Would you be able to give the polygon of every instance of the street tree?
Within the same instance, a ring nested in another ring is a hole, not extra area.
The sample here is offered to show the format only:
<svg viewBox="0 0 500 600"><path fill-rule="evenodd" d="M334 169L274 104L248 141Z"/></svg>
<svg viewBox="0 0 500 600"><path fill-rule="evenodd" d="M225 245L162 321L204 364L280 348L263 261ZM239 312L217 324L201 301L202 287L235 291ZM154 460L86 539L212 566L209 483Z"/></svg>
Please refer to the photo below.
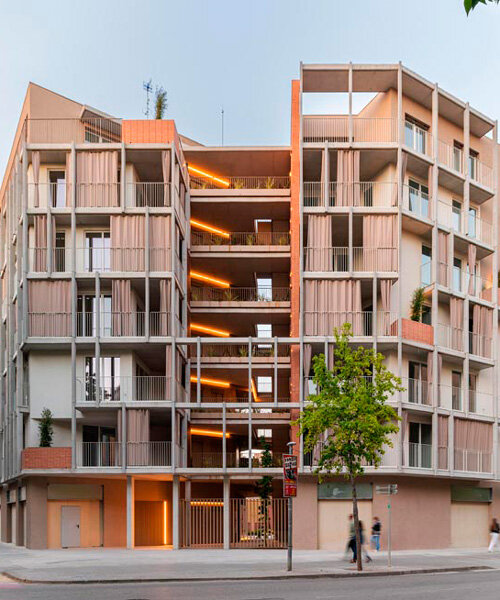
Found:
<svg viewBox="0 0 500 600"><path fill-rule="evenodd" d="M480 4L483 3L481 4L487 5L488 3L492 3L499 4L500 0L464 0L464 7L467 14L468 15L473 10Z"/></svg>
<svg viewBox="0 0 500 600"><path fill-rule="evenodd" d="M342 474L350 483L352 493L353 513L357 553L357 569L362 571L361 539L356 489L357 478L363 474L365 465L379 466L386 446L393 446L391 436L399 432L397 412L386 402L394 393L403 389L400 379L386 368L383 355L370 348L360 347L354 348L351 343L352 327L347 323L339 330L335 329L334 365L332 371L327 368L324 355L315 356L313 360L314 375L313 380L316 385L316 394L310 395L304 409L296 422L304 440L304 451L319 454L315 471L321 480L329 474Z"/></svg>

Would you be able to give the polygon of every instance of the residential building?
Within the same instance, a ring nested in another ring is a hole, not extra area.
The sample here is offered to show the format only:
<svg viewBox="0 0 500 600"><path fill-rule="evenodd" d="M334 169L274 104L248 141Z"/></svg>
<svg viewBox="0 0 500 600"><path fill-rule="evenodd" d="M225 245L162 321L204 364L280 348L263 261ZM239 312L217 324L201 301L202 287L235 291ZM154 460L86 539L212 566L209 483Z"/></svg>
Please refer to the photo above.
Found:
<svg viewBox="0 0 500 600"><path fill-rule="evenodd" d="M498 208L497 123L402 65L301 65L300 79L292 82L290 147L208 147L178 134L173 120L121 120L30 83L1 191L0 254L2 300L1 329L1 540L33 548L88 546L286 547L286 501L282 498L281 459L289 441L296 441L300 476L294 514L294 545L300 548L343 549L350 498L346 483L338 476L320 484L313 472L318 452L306 453L293 421L314 389L311 359L321 353L334 364L334 328L351 322L354 342L383 353L388 367L402 379L404 390L387 399L401 416L400 429L377 469L368 466L359 486L361 516L367 524L375 514L384 520L386 499L376 486L396 482L399 491L393 502L395 548L471 546L486 540L489 519L500 505L498 481ZM53 447L40 448L38 428L45 407L53 413ZM265 474L273 477L272 501L266 507L258 498L256 483ZM329 114L305 114L309 96L326 93ZM419 321L410 319L413 293L423 287L426 306Z"/></svg>

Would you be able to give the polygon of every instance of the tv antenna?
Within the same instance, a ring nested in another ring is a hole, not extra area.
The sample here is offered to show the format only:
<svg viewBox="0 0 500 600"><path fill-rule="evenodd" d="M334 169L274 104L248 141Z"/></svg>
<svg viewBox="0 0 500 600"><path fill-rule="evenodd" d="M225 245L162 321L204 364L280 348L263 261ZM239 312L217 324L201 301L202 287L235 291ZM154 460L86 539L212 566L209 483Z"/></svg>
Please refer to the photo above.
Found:
<svg viewBox="0 0 500 600"><path fill-rule="evenodd" d="M224 146L224 109L222 105L221 110L221 145Z"/></svg>
<svg viewBox="0 0 500 600"><path fill-rule="evenodd" d="M145 111L143 111L146 116L146 118L149 118L150 108L150 93L151 95L153 89L152 86L152 79L150 78L148 82L143 81L143 88L146 93L146 107Z"/></svg>

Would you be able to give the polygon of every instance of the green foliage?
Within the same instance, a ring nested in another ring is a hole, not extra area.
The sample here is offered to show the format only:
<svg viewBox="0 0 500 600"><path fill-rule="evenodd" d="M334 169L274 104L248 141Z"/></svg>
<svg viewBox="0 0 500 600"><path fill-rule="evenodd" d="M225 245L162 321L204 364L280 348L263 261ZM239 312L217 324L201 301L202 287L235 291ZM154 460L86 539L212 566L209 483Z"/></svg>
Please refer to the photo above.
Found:
<svg viewBox="0 0 500 600"><path fill-rule="evenodd" d="M263 477L255 482L255 490L259 497L263 500L269 499L272 492L272 476L264 475ZM260 468L269 468L273 466L273 462L270 444L266 441L264 437L260 437L260 443L263 450L261 455Z"/></svg>
<svg viewBox="0 0 500 600"><path fill-rule="evenodd" d="M168 104L167 103L167 93L165 89L161 86L157 86L155 93L155 119L159 119L159 120L163 119L167 109Z"/></svg>
<svg viewBox="0 0 500 600"><path fill-rule="evenodd" d="M53 435L53 418L50 409L44 408L41 414L41 419L38 426L39 434L39 447L51 447L52 443Z"/></svg>
<svg viewBox="0 0 500 600"><path fill-rule="evenodd" d="M350 344L352 329L350 324L346 322L340 331L335 330L334 370L327 369L324 355L315 356L313 361L314 375L313 379L318 393L309 396L307 405L296 422L304 439L304 452L310 452L319 447L319 460L315 471L321 480L329 473L341 474L350 481L352 489L354 522L358 549L361 548L356 493L356 478L364 473L364 465L379 466L384 452L384 446L392 446L391 436L399 431L397 423L399 418L395 410L386 402L396 391L403 390L401 380L389 371L383 362L384 357L370 348L353 348ZM358 555L358 570L362 569L360 550Z"/></svg>
<svg viewBox="0 0 500 600"><path fill-rule="evenodd" d="M414 290L411 302L410 319L414 321L420 321L422 316L423 309L425 298L424 291L424 287L419 287Z"/></svg>
<svg viewBox="0 0 500 600"><path fill-rule="evenodd" d="M468 16L471 11L471 10L475 9L477 5L481 3L485 5L489 3L494 3L499 4L500 0L464 0L464 7L467 14Z"/></svg>

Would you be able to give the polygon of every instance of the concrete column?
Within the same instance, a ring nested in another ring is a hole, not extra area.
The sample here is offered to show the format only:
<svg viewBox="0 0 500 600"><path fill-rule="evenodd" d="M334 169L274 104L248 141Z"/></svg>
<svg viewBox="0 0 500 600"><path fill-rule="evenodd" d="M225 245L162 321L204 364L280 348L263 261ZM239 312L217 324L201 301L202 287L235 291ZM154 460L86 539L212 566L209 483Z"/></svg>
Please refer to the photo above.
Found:
<svg viewBox="0 0 500 600"><path fill-rule="evenodd" d="M224 502L223 511L223 545L224 549L230 549L230 481L229 476L224 476L223 483L223 504Z"/></svg>
<svg viewBox="0 0 500 600"><path fill-rule="evenodd" d="M135 488L133 476L127 475L126 502L126 512L127 534L127 548L130 549L134 548L135 544L135 533L134 529L135 523Z"/></svg>
<svg viewBox="0 0 500 600"><path fill-rule="evenodd" d="M353 82L353 67L352 62L349 63L348 82L348 114L349 136L349 143L351 144L353 141L353 125L352 104Z"/></svg>
<svg viewBox="0 0 500 600"><path fill-rule="evenodd" d="M121 147L120 160L121 164L120 175L120 205L122 212L125 207L126 189L125 191L126 179L126 154L125 145L122 141Z"/></svg>
<svg viewBox="0 0 500 600"><path fill-rule="evenodd" d="M172 485L172 528L173 526L172 537L173 549L176 550L180 548L179 539L179 501L180 491L179 476L174 474Z"/></svg>

